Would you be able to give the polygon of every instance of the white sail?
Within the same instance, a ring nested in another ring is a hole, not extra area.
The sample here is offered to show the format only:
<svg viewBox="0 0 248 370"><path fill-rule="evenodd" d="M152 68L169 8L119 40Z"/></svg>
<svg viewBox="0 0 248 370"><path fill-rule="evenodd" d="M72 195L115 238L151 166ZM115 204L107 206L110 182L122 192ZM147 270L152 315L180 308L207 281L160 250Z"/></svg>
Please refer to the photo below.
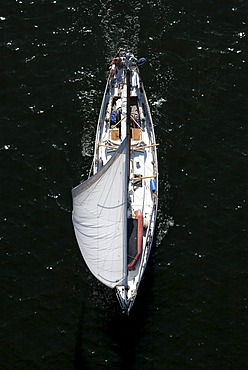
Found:
<svg viewBox="0 0 248 370"><path fill-rule="evenodd" d="M127 273L127 165L126 161L128 147L126 138L109 162L96 174L72 190L73 204L73 212L72 216L74 228L78 244L85 261L87 265L96 278L109 287L114 288L115 286L125 284Z"/></svg>

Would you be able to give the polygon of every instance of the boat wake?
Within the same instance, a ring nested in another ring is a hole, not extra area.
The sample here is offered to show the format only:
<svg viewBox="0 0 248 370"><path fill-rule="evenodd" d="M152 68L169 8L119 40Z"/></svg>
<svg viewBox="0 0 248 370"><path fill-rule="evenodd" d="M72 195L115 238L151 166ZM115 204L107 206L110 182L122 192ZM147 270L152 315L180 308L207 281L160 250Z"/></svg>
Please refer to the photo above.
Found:
<svg viewBox="0 0 248 370"><path fill-rule="evenodd" d="M106 49L106 56L113 55L117 49L122 48L126 50L132 50L132 52L136 53L138 47L141 27L140 26L140 11L142 7L141 2L137 0L132 2L132 6L127 7L125 1L123 4L109 0L110 1L101 1L102 7L98 15L100 18L100 24L103 31L103 37L105 41Z"/></svg>

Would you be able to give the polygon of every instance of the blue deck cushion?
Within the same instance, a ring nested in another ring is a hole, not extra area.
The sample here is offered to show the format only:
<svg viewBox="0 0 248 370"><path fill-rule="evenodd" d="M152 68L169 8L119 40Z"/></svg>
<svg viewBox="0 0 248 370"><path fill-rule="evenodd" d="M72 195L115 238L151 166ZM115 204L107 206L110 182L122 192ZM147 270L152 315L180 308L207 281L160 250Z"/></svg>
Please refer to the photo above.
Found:
<svg viewBox="0 0 248 370"><path fill-rule="evenodd" d="M111 116L111 122L115 124L117 123L117 112L116 111L112 111Z"/></svg>

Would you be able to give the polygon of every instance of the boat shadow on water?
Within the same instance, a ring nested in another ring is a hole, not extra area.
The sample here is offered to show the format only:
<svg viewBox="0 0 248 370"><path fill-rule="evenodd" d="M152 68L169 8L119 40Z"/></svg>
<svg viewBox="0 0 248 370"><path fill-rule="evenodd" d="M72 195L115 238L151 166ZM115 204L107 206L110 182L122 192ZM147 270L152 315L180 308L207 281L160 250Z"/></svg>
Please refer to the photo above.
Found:
<svg viewBox="0 0 248 370"><path fill-rule="evenodd" d="M77 330L76 342L75 346L74 369L78 370L87 369L87 370L100 369L108 367L112 369L129 370L135 369L139 344L143 336L148 318L152 314L152 310L154 297L153 293L154 277L153 259L154 251L151 251L151 255L146 270L146 274L141 283L139 289L139 293L136 299L133 307L129 314L123 313L116 299L115 290L110 290L94 280L91 293L83 302ZM139 351L139 356L143 355ZM155 248L155 242L153 247Z"/></svg>

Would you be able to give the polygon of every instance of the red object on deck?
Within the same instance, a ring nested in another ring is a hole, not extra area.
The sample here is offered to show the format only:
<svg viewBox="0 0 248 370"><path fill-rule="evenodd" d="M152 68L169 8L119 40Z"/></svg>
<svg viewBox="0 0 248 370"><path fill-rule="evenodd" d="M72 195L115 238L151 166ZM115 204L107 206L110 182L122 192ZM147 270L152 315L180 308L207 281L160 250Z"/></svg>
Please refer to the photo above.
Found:
<svg viewBox="0 0 248 370"><path fill-rule="evenodd" d="M138 222L137 231L137 252L133 260L128 265L128 270L131 271L135 266L141 254L143 245L143 216L141 211L139 210L137 211L135 211L135 218L136 218Z"/></svg>

